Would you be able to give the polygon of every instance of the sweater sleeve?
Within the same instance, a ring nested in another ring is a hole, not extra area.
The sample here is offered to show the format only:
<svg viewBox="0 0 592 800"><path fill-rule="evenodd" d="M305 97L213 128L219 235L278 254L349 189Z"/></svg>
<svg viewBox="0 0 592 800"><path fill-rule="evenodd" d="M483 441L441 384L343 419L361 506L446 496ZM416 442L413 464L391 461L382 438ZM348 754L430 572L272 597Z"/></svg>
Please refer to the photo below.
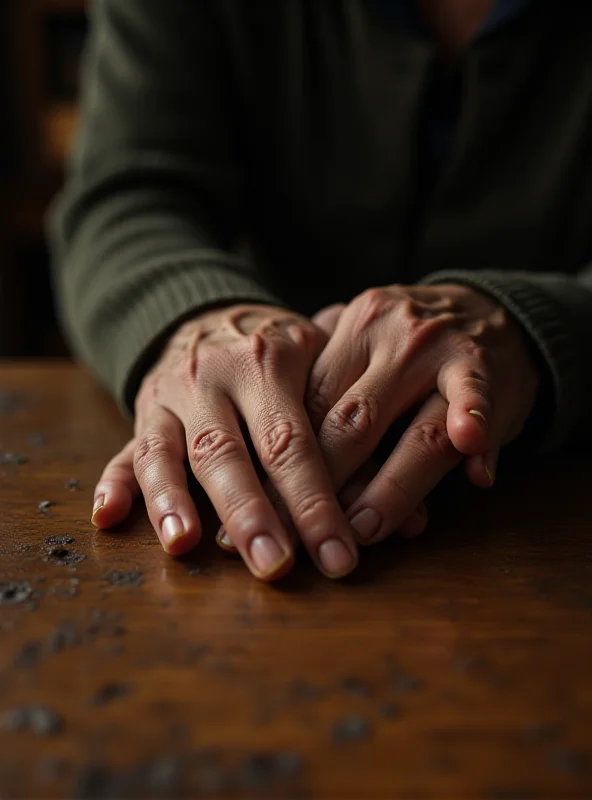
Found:
<svg viewBox="0 0 592 800"><path fill-rule="evenodd" d="M94 0L82 82L81 127L65 187L50 214L50 234L57 296L65 328L76 354L94 370L124 406L131 410L138 385L157 344L176 323L207 306L245 301L282 304L266 290L250 259L241 254L241 174L233 134L238 124L224 42L215 17L215 3L183 0Z"/></svg>
<svg viewBox="0 0 592 800"><path fill-rule="evenodd" d="M461 283L496 298L523 327L550 379L549 384L552 397L546 399L552 411L544 431L540 450L548 452L570 443L592 437L592 265L575 275L487 270L479 271L446 270L431 274L422 280L424 284Z"/></svg>

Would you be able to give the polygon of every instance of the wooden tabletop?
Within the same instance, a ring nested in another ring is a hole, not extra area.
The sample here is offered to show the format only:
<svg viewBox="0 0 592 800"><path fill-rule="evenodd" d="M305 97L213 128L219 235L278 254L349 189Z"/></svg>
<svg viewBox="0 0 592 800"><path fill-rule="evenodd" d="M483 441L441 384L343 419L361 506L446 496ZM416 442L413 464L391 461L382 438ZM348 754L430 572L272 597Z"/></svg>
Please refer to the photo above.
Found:
<svg viewBox="0 0 592 800"><path fill-rule="evenodd" d="M15 364L0 365L0 798L125 798L129 797L378 798L591 798L592 792L592 468L589 457L573 455L502 475L491 493L453 486L436 508L428 533L413 542L392 541L365 551L355 577L338 583L324 579L302 556L293 575L275 587L256 582L237 559L218 551L210 536L191 557L176 560L163 553L141 506L117 532L96 533L89 522L93 485L106 461L127 441L130 425L88 375L66 364Z"/></svg>

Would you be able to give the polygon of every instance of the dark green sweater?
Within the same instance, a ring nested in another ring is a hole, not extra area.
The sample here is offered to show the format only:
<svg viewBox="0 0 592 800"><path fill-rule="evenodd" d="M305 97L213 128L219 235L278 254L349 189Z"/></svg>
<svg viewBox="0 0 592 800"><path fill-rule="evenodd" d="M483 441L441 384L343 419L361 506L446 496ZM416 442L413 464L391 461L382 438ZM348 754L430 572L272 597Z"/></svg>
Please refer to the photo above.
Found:
<svg viewBox="0 0 592 800"><path fill-rule="evenodd" d="M555 3L540 0L511 24L473 43L462 58L462 95L458 130L443 170L427 191L420 177L417 141L418 120L438 62L435 47L379 13L371 2L356 0L95 0L83 85L82 129L67 185L54 212L52 226L57 286L64 319L75 349L128 408L160 341L179 321L212 304L246 300L280 303L307 314L330 302L347 301L368 286L398 283L461 281L496 296L524 326L549 373L554 411L547 442L552 446L592 433L592 268L586 265L592 254L592 3L566 1L570 12L557 16Z"/></svg>

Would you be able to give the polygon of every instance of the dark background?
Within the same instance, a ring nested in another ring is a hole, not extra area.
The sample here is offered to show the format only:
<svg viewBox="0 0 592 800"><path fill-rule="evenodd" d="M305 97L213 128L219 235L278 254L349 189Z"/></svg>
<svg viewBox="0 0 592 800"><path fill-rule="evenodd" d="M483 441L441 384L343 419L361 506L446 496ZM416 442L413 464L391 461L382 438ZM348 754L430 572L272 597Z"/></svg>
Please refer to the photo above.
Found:
<svg viewBox="0 0 592 800"><path fill-rule="evenodd" d="M64 164L76 125L76 100L81 53L86 31L85 0L0 0L0 357L47 356L63 355L68 352L57 327L49 273L48 255L44 240L44 222L48 206L63 180Z"/></svg>

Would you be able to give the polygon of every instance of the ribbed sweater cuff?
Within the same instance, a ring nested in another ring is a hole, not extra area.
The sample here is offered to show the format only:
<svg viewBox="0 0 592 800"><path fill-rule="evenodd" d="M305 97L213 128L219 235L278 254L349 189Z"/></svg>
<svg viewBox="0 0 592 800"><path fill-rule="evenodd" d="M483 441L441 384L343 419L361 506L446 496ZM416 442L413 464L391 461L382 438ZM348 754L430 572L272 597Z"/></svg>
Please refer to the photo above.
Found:
<svg viewBox="0 0 592 800"><path fill-rule="evenodd" d="M444 270L428 275L420 282L429 285L447 283L459 283L476 289L495 298L522 326L547 368L552 381L554 414L551 424L538 448L542 452L552 451L566 442L578 413L581 395L579 353L564 307L554 299L552 289L545 286L545 278L520 272Z"/></svg>
<svg viewBox="0 0 592 800"><path fill-rule="evenodd" d="M157 353L157 348L164 340L166 334L186 319L208 308L233 303L249 302L285 306L284 302L268 292L250 276L233 270L224 264L205 263L201 261L162 265L137 290L124 306L112 311L104 328L103 345L108 348L108 384L124 410L133 415L134 401L141 381Z"/></svg>

